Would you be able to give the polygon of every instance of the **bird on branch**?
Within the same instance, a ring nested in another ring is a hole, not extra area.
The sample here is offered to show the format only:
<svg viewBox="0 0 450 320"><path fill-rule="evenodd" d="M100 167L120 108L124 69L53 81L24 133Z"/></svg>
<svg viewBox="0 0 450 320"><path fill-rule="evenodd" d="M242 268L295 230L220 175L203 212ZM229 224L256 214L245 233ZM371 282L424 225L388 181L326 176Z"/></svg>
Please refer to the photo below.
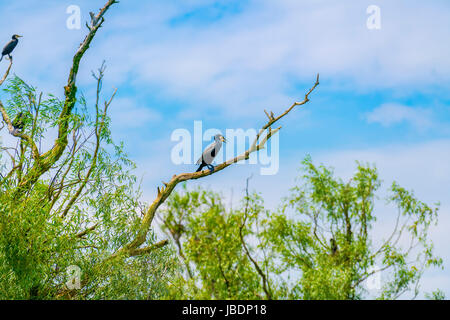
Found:
<svg viewBox="0 0 450 320"><path fill-rule="evenodd" d="M333 256L337 253L338 249L337 243L336 242L334 238L331 238L330 241L331 249L331 253Z"/></svg>
<svg viewBox="0 0 450 320"><path fill-rule="evenodd" d="M23 112L20 112L14 119L12 123L13 126L15 131L18 132L22 131L24 129L25 125L26 116L25 115Z"/></svg>
<svg viewBox="0 0 450 320"><path fill-rule="evenodd" d="M196 172L198 172L202 170L205 166L212 172L214 171L214 167L212 163L214 159L219 152L222 146L222 142L226 143L226 139L220 134L216 134L214 137L214 141L209 145L207 146L203 152L201 157L198 160L196 164L200 165Z"/></svg>
<svg viewBox="0 0 450 320"><path fill-rule="evenodd" d="M12 36L12 40L3 48L2 55L0 58L0 62L6 54L11 59L12 59L11 54L13 50L14 50L18 43L18 38L22 37L22 36L15 34Z"/></svg>

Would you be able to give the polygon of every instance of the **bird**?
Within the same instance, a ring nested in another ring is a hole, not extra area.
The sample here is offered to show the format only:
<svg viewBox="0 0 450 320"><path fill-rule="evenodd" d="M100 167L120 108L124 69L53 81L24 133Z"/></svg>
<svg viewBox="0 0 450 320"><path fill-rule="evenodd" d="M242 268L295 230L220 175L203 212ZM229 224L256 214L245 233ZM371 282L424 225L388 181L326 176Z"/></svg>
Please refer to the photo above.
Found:
<svg viewBox="0 0 450 320"><path fill-rule="evenodd" d="M19 132L23 130L25 125L25 115L23 112L19 112L19 113L14 119L12 123L15 132Z"/></svg>
<svg viewBox="0 0 450 320"><path fill-rule="evenodd" d="M201 156L195 164L200 165L196 172L198 172L202 170L205 165L212 173L214 170L214 166L211 164L216 156L219 152L222 146L222 142L226 143L226 139L220 134L216 134L214 137L214 141L209 145L206 147Z"/></svg>
<svg viewBox="0 0 450 320"><path fill-rule="evenodd" d="M337 253L338 249L337 244L334 238L331 238L330 240L331 250L331 254L334 255Z"/></svg>
<svg viewBox="0 0 450 320"><path fill-rule="evenodd" d="M15 34L12 36L12 40L3 48L2 55L0 59L0 62L3 58L3 56L8 55L9 58L12 59L11 54L15 47L17 46L18 42L18 38L22 37L22 36Z"/></svg>

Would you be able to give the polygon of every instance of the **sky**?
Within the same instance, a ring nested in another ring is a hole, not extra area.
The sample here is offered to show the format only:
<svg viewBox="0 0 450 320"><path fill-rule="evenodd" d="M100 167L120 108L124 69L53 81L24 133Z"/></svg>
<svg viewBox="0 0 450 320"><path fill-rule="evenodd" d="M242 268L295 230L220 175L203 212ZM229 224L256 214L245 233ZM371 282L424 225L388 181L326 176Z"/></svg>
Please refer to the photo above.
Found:
<svg viewBox="0 0 450 320"><path fill-rule="evenodd" d="M245 187L245 179L253 174L250 187L264 196L268 208L275 208L294 185L301 159L310 154L314 162L334 167L336 174L347 179L354 173L356 160L375 164L388 187L394 180L406 188L414 191L418 198L430 204L441 202L439 225L431 231L437 252L444 259L446 270L429 270L424 277L421 290L429 292L439 286L450 298L450 193L450 3L446 0L421 1L343 0L163 0L123 0L107 13L106 20L82 62L78 78L79 88L89 101L93 101L95 83L90 74L106 60L107 70L103 86L106 99L117 87L117 96L111 106L112 130L115 141L123 141L130 158L137 163L137 175L143 177L144 197L149 201L156 195L156 187L174 174L197 169L193 164L174 165L170 153L176 143L170 138L175 129L193 131L194 121L202 121L203 129L215 128L224 131L229 128L258 129L266 120L264 108L279 114L294 102L302 100L320 72L320 85L313 93L308 104L296 109L280 122L280 164L278 174L261 176L259 164L238 165L189 185L208 187L223 193L229 203L237 205ZM14 33L24 35L15 51L13 72L41 90L61 96L73 54L84 37L89 13L103 6L104 0L28 0L0 2L0 37L6 43ZM71 4L81 7L82 29L68 29L66 22L70 15L66 11ZM380 29L369 29L367 7L377 5L381 12ZM380 228L389 228L390 212L380 212ZM0 72L7 68L6 61L1 61Z"/></svg>

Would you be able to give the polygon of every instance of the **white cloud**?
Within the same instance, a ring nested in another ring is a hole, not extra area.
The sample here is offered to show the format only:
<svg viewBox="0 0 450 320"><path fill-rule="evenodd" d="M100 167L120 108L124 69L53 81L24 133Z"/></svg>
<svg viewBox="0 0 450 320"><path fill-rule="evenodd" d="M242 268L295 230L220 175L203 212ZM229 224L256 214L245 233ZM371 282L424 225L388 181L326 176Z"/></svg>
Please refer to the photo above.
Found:
<svg viewBox="0 0 450 320"><path fill-rule="evenodd" d="M379 123L386 127L391 126L398 123L407 122L419 129L425 129L431 127L433 123L431 110L422 108L410 107L404 105L391 103L386 103L366 114L366 118L369 123Z"/></svg>
<svg viewBox="0 0 450 320"><path fill-rule="evenodd" d="M158 94L197 104L201 110L217 104L228 115L247 115L268 106L286 105L302 96L303 90L289 94L293 80L302 80L308 87L318 71L322 74L322 79L332 86L357 90L394 87L412 91L420 86L448 84L450 69L450 44L441 40L450 37L450 29L435 26L435 21L445 21L449 8L445 4L432 6L418 1L379 2L382 12L382 30L368 31L365 22L367 17L364 4L351 1L266 1L251 1L243 12L206 25L186 23L170 26L169 21L207 2L193 1L186 4L174 2L120 3L108 13L105 24L81 65L79 81L84 85L91 85L90 70L97 68L104 57L108 63L107 80L113 82L112 86L127 84L145 86L149 84L160 88ZM17 50L14 71L44 89L61 94L71 56L84 35L86 30L69 30L65 28L65 9L70 1L56 6L44 5L37 10L26 9L16 4L2 11L12 16L19 15L23 18L13 26L4 19L0 20L0 25L5 32L13 33L18 30L25 35ZM88 11L94 9L92 2L79 2L85 19Z"/></svg>
<svg viewBox="0 0 450 320"><path fill-rule="evenodd" d="M241 13L226 16L216 22L170 24L171 20L209 3L205 1L123 2L110 9L104 26L81 64L79 80L81 85L91 85L90 71L97 68L104 57L108 64L107 80L111 87L130 86L159 88L148 93L182 101L201 110L219 106L221 114L238 117L250 115L268 107L285 106L302 97L304 91L312 83L317 72L321 72L323 84L336 89L367 90L392 88L405 92L419 91L430 85L447 86L450 81L450 43L441 40L450 38L450 29L437 25L437 21L446 21L450 8L444 1L431 4L420 1L378 1L382 11L382 29L378 31L366 29L367 4L350 1L291 1L252 0ZM6 33L22 32L25 36L17 49L14 71L40 87L61 94L72 54L85 34L85 29L77 31L65 29L66 7L71 1L63 2L57 6L39 1L39 9L33 10L14 3L2 11L2 15L21 16L21 20L12 26L7 19L0 19L0 25ZM80 1L84 20L88 11L95 8L92 1ZM292 93L292 85L297 79L306 85Z"/></svg>
<svg viewBox="0 0 450 320"><path fill-rule="evenodd" d="M112 122L113 127L120 129L133 129L140 128L153 122L160 121L162 117L159 112L149 107L145 106L138 106L136 101L131 98L117 98L113 100L110 109L110 114Z"/></svg>
<svg viewBox="0 0 450 320"><path fill-rule="evenodd" d="M140 32L135 38L131 33L117 39L109 38L101 42L99 51L107 56L116 79L127 79L126 75L131 71L136 76L135 83L149 83L161 88L160 94L181 99L204 109L215 105L223 107L222 112L236 116L248 114L270 105L285 105L302 96L303 92L288 93L294 80L300 80L309 86L317 72L322 73L322 79L332 86L356 90L367 90L392 88L408 91L429 85L447 85L450 72L450 44L441 40L450 37L450 28L436 28L434 21L444 21L449 9L445 4L432 6L417 1L381 2L382 16L382 30L376 31L366 29L366 5L352 1L253 1L244 12L205 26L187 23L168 28L167 21L150 22L141 27L156 36L143 39ZM125 59L123 52L133 48Z"/></svg>

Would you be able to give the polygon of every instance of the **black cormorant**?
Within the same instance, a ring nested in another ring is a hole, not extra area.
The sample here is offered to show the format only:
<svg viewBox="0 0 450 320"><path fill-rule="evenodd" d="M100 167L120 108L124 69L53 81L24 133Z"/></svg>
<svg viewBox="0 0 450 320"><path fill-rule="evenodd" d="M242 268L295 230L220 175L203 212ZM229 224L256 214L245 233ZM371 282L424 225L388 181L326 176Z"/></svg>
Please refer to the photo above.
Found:
<svg viewBox="0 0 450 320"><path fill-rule="evenodd" d="M330 240L331 250L331 254L334 255L337 253L338 249L337 243L336 242L334 238L331 238Z"/></svg>
<svg viewBox="0 0 450 320"><path fill-rule="evenodd" d="M211 164L216 156L219 152L221 148L222 144L222 142L226 142L226 140L221 134L217 134L214 138L214 142L213 142L203 151L202 156L198 160L196 164L200 165L196 172L197 172L201 171L203 167L207 167L212 171L214 171L214 166Z"/></svg>
<svg viewBox="0 0 450 320"><path fill-rule="evenodd" d="M13 126L16 131L22 131L25 125L25 114L22 112L20 112L14 119L12 123Z"/></svg>
<svg viewBox="0 0 450 320"><path fill-rule="evenodd" d="M0 58L0 62L3 58L3 56L8 55L8 56L11 60L11 54L14 49L17 45L18 41L18 38L23 36L17 35L16 34L12 36L12 40L3 48L2 55Z"/></svg>

